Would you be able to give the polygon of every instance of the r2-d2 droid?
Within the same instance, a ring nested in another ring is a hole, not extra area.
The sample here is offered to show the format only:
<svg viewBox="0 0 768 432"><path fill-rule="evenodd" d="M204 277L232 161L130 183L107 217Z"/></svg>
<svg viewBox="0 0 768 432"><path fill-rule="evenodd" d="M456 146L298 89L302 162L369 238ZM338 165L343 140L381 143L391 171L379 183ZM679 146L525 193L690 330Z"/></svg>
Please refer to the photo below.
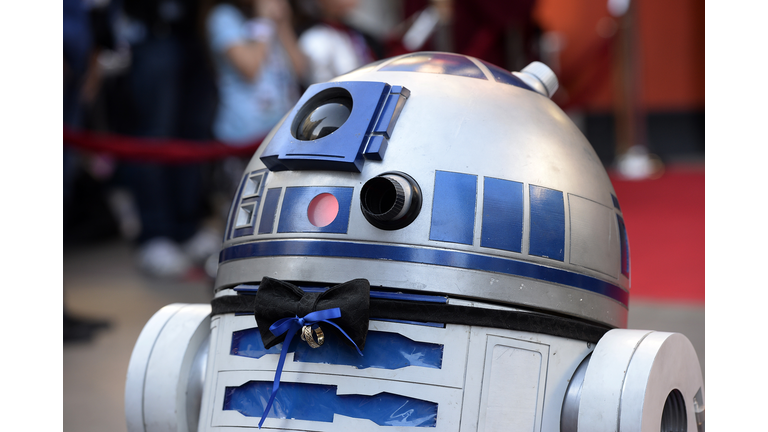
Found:
<svg viewBox="0 0 768 432"><path fill-rule="evenodd" d="M704 388L693 345L681 334L626 329L630 273L629 248L621 208L608 176L587 140L550 98L559 85L552 71L539 62L512 73L475 58L447 53L415 53L377 62L328 82L311 86L295 107L267 137L248 165L229 213L212 305L171 305L157 312L142 331L131 358L126 385L126 413L129 431L242 431L257 428L290 431L660 431L704 431Z"/></svg>

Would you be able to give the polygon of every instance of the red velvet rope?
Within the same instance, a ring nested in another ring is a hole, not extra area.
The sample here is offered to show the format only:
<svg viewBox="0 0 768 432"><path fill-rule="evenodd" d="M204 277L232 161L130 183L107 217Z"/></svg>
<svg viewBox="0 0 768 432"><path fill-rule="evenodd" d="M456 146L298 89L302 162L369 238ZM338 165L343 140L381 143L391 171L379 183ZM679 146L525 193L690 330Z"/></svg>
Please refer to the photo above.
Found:
<svg viewBox="0 0 768 432"><path fill-rule="evenodd" d="M217 141L191 141L176 139L141 138L107 133L100 133L89 131L74 130L64 127L64 145L86 151L109 155L118 159L142 162L175 163L189 163L202 162L220 159L231 156L242 157L252 156L263 140L263 138L244 146L230 146Z"/></svg>

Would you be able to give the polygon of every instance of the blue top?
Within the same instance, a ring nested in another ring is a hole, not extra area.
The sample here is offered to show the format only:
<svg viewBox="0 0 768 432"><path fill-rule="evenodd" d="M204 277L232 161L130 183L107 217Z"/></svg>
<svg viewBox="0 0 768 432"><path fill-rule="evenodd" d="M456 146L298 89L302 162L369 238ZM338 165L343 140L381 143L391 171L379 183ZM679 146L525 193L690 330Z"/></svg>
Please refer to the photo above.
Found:
<svg viewBox="0 0 768 432"><path fill-rule="evenodd" d="M270 44L267 56L254 80L250 81L238 72L226 56L226 50L236 44L246 43L250 38L245 25L247 20L237 8L226 4L221 4L213 8L206 21L210 49L217 72L217 82L219 93L219 105L213 127L213 132L216 139L231 145L247 145L266 135L293 106L298 99L297 82L286 52L275 37Z"/></svg>

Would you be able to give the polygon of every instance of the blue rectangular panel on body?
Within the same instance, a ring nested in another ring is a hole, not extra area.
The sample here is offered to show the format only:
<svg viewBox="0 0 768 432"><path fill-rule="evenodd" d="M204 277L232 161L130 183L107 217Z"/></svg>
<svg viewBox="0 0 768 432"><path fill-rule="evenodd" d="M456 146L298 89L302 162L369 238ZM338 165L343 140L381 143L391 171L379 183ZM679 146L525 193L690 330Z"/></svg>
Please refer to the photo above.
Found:
<svg viewBox="0 0 768 432"><path fill-rule="evenodd" d="M277 207L282 190L281 188L268 189L264 202L258 233L261 234L269 234L273 232L274 227L274 223Z"/></svg>
<svg viewBox="0 0 768 432"><path fill-rule="evenodd" d="M474 233L475 210L477 195L477 176L460 173L441 171L436 170L430 234L430 240L432 240L473 245Z"/></svg>
<svg viewBox="0 0 768 432"><path fill-rule="evenodd" d="M630 256L628 240L626 229L624 222L622 217L617 215L617 219L619 227L619 234L621 249L621 273L628 278L630 274Z"/></svg>
<svg viewBox="0 0 768 432"><path fill-rule="evenodd" d="M562 261L564 260L565 224L564 203L563 192L538 186L530 185L530 243L529 254Z"/></svg>
<svg viewBox="0 0 768 432"><path fill-rule="evenodd" d="M332 82L316 84L310 86L270 140L261 157L262 162L272 171L295 170L331 170L360 172L365 162L363 151L390 91L391 85L381 82ZM344 123L331 133L314 140L299 140L294 135L294 125L318 107L341 95L351 99L352 109Z"/></svg>
<svg viewBox="0 0 768 432"><path fill-rule="evenodd" d="M352 187L286 187L279 219L277 233L303 232L330 233L346 234L348 227L353 191ZM308 214L309 207L312 200L322 194L330 194L335 198L338 204L338 212L331 222L325 226L316 226L311 223Z"/></svg>
<svg viewBox="0 0 768 432"><path fill-rule="evenodd" d="M320 422L333 422L335 414L355 418L369 420L379 426L422 427L435 427L439 404L419 399L383 392L371 396L355 394L337 395L337 386L321 384L281 382L275 396L274 402L267 417ZM225 387L222 410L234 410L248 417L261 417L272 392L273 382L257 381L250 381L238 387Z"/></svg>
<svg viewBox="0 0 768 432"><path fill-rule="evenodd" d="M353 366L358 369L375 368L393 370L409 367L421 367L442 369L443 345L412 340L400 334L391 332L368 331L362 357L355 348L349 345L340 337L326 337L325 342L320 348L314 349L297 338L293 339L287 352L294 352L293 362L344 365ZM279 355L282 349L282 343L266 349L263 344L259 330L256 327L233 332L230 351L231 355L253 358L257 359L270 354Z"/></svg>
<svg viewBox="0 0 768 432"><path fill-rule="evenodd" d="M481 238L481 246L515 252L522 252L523 216L524 210L523 183L486 177L484 182L483 208Z"/></svg>

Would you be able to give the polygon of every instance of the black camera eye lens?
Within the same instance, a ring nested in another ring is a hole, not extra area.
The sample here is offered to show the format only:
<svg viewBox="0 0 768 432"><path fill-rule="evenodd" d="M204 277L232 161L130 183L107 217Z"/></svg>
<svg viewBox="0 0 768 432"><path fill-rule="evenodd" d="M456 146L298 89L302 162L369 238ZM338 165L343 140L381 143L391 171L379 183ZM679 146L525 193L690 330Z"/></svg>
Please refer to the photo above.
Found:
<svg viewBox="0 0 768 432"><path fill-rule="evenodd" d="M350 96L337 94L337 92L329 97L318 100L314 103L311 101L307 104L308 106L299 117L295 135L297 139L305 141L310 141L319 139L331 134L339 128L346 122L350 115L352 110L352 100Z"/></svg>
<svg viewBox="0 0 768 432"><path fill-rule="evenodd" d="M360 195L361 210L367 221L376 227L385 230L395 230L403 228L415 220L421 209L421 190L413 178L401 172L389 172L370 179L363 185Z"/></svg>

